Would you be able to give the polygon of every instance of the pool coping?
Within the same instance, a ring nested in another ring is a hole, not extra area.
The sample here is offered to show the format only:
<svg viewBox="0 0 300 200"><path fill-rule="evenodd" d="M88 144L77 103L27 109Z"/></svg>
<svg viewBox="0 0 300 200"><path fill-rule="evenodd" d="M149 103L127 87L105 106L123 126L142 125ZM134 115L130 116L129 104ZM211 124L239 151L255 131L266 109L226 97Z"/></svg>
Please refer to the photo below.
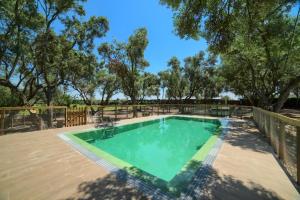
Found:
<svg viewBox="0 0 300 200"><path fill-rule="evenodd" d="M135 187L139 190L148 195L156 198L154 199L173 199L174 196L163 191L158 187L148 183L133 175L132 175L127 171L117 166L109 160L98 155L86 148L86 145L83 145L66 135L72 135L77 133L92 131L100 128L92 128L88 129L79 131L64 132L56 135L63 140L71 146L80 153L88 158L108 171L117 175L119 181L127 181L128 184ZM129 125L132 124L145 122L173 116L191 118L219 120L221 123L220 127L221 131L218 136L214 139L212 146L201 161L203 163L194 171L192 176L188 183L187 192L184 194L189 194L192 192L195 185L200 186L204 183L205 176L207 176L212 165L223 143L223 138L228 132L228 127L230 122L229 118L214 118L203 116L179 115L166 115L164 116L159 116L153 119L146 119L141 121L135 122L131 122L123 124L118 124L117 126ZM185 167L190 161L189 160L183 167L180 171L182 171ZM196 157L200 150L191 158L192 161L195 156ZM104 150L99 150L107 154ZM195 179L200 181L194 182ZM123 162L125 162L117 158L115 158ZM114 158L116 157L109 155Z"/></svg>

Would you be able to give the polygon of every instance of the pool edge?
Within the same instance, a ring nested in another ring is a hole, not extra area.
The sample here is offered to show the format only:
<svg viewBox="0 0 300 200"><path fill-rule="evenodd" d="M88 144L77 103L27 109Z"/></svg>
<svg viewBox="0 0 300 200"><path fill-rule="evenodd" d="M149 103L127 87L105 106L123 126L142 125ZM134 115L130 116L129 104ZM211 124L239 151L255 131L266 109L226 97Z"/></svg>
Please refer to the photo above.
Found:
<svg viewBox="0 0 300 200"><path fill-rule="evenodd" d="M69 132L58 134L59 137L74 148L76 150L110 172L114 173L121 170L128 174L129 182L147 194L154 195L159 199L169 199L170 195L161 190L159 187L151 185L143 180L133 175L127 170L123 169L125 164L127 167L131 167L132 165L109 154L102 150L97 148L97 152L101 151L101 155L90 150L93 146L72 135L77 133L78 131ZM175 116L203 119L218 119L221 123L220 127L221 129L220 134L211 137L215 137L211 147L204 157L200 155L200 158L195 158L201 149L196 153L186 165L192 160L201 161L201 165L197 168L193 174L191 179L188 180L190 185L194 178L200 178L206 176L208 172L207 172L206 168L211 167L223 143L223 138L228 132L228 127L230 123L229 118L205 118L205 116L196 116L174 115L168 116L162 116L152 119L136 122L125 124L121 124L117 126L119 126L132 124L155 120L168 117ZM80 132L85 132L100 129L98 128L94 128L86 130ZM179 174L183 170L185 166L179 171ZM75 138L69 138L71 134L73 137ZM108 159L106 154L108 154L110 158ZM113 162L112 160L118 160ZM200 182L196 184L201 184ZM187 190L187 194L189 193ZM155 191L155 193L152 192Z"/></svg>

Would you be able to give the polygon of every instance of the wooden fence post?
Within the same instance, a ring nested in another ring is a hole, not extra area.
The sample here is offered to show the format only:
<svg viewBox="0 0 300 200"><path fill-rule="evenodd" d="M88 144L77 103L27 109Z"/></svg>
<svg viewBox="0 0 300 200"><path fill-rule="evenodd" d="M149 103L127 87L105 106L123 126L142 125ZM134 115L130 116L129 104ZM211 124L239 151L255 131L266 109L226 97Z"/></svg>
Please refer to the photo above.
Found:
<svg viewBox="0 0 300 200"><path fill-rule="evenodd" d="M65 127L68 127L68 116L67 111L68 113L68 108L66 106L65 111Z"/></svg>
<svg viewBox="0 0 300 200"><path fill-rule="evenodd" d="M284 157L285 141L285 124L281 121L279 121L279 150L278 155L279 153L279 158L283 160L283 162L285 158Z"/></svg>
<svg viewBox="0 0 300 200"><path fill-rule="evenodd" d="M128 119L128 111L129 113L128 105L126 105L126 115Z"/></svg>
<svg viewBox="0 0 300 200"><path fill-rule="evenodd" d="M117 104L115 104L115 121L117 118Z"/></svg>
<svg viewBox="0 0 300 200"><path fill-rule="evenodd" d="M296 154L297 158L297 181L299 185L300 181L300 126L296 126L296 132L297 136L296 134L297 141L296 139L297 145L296 143L297 147L297 156Z"/></svg>
<svg viewBox="0 0 300 200"><path fill-rule="evenodd" d="M84 124L87 124L87 122L88 110L86 106L85 108L85 110L84 115L85 113L84 120Z"/></svg>
<svg viewBox="0 0 300 200"><path fill-rule="evenodd" d="M1 114L0 112L0 135L4 135L5 120L5 110L2 110Z"/></svg>

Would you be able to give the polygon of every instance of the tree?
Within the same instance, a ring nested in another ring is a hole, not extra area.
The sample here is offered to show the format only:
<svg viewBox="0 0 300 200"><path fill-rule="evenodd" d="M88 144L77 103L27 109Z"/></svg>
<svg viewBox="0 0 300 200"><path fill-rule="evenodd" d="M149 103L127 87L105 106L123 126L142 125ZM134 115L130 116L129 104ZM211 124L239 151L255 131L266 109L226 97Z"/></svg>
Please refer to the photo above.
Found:
<svg viewBox="0 0 300 200"><path fill-rule="evenodd" d="M184 70L180 65L180 61L175 57L173 57L169 60L168 65L168 66L172 68L170 69L169 70L168 83L167 96L170 98L182 100L186 95L187 91L187 87L188 81L185 76L184 74Z"/></svg>
<svg viewBox="0 0 300 200"><path fill-rule="evenodd" d="M166 89L168 85L168 81L169 75L168 71L162 71L158 73L158 74L160 81L160 86L162 90L162 99L165 99L165 89Z"/></svg>
<svg viewBox="0 0 300 200"><path fill-rule="evenodd" d="M300 25L294 26L295 22L288 17L284 18L279 18L275 19L270 19L268 23L265 27L261 28L259 33L251 36L251 43L247 42L250 40L248 35L241 35L237 36L235 41L231 45L230 51L222 56L224 63L224 72L223 74L229 87L237 94L247 97L252 104L255 105L278 112L284 104L293 88L297 87L300 82L299 54L297 53L300 49L300 42L299 37L300 29ZM295 28L296 35L291 34L290 30ZM294 44L291 47L291 37L293 37ZM233 75L238 78L232 79Z"/></svg>
<svg viewBox="0 0 300 200"><path fill-rule="evenodd" d="M203 83L201 87L202 97L205 99L211 99L215 97L218 97L221 92L223 91L224 87L223 85L224 81L222 77L220 75L219 68L211 67L212 66L204 68L204 75L202 79L202 83Z"/></svg>
<svg viewBox="0 0 300 200"><path fill-rule="evenodd" d="M57 89L54 94L53 97L53 99L54 105L69 106L73 103L74 97L69 94L68 93L68 88L64 86L58 88Z"/></svg>
<svg viewBox="0 0 300 200"><path fill-rule="evenodd" d="M47 105L51 104L53 92L57 86L64 84L67 79L67 76L70 71L71 67L69 63L73 57L71 55L73 50L75 49L80 52L78 56L84 54L91 58L93 56L89 56L94 48L93 42L95 38L103 37L108 30L108 23L106 19L102 17L91 17L87 22L81 22L77 19L77 15L82 16L84 15L83 7L78 3L83 1L67 0L69 1L56 0L58 1L38 1L44 16L45 21L43 25L42 33L38 37L36 48L36 56L39 70L41 74L40 79L43 84L43 88L47 101ZM75 14L70 17L68 16L60 20L65 27L66 28L62 31L63 35L57 36L52 29L52 24L65 14L70 12L75 9ZM76 69L72 68L72 72L76 72Z"/></svg>
<svg viewBox="0 0 300 200"><path fill-rule="evenodd" d="M204 51L200 51L199 53L193 56L188 57L184 59L185 65L184 64L184 69L185 77L187 78L188 82L188 87L186 99L190 99L192 97L196 97L196 98L201 95L205 98L209 97L212 98L216 96L220 93L219 91L220 89L214 81L217 81L216 64L215 66L216 60L216 59L213 55L209 55L206 59L205 57L205 53Z"/></svg>
<svg viewBox="0 0 300 200"><path fill-rule="evenodd" d="M32 105L41 97L40 92L44 93L47 105L50 105L57 87L67 82L74 56L74 51L78 51L80 55L84 54L89 55L92 51L94 47L93 42L95 38L104 36L108 29L108 23L106 19L102 17L92 17L86 22L79 21L78 17L85 15L82 5L79 5L85 0L47 0L43 1L37 0L14 0L2 2L0 13L1 17L0 42L0 85L7 87L19 98L21 105L27 104ZM62 26L62 33L55 32L52 27L54 23L60 23ZM72 73L79 71L72 67Z"/></svg>
<svg viewBox="0 0 300 200"><path fill-rule="evenodd" d="M245 96L255 105L267 108L271 106L274 111L279 111L291 92L300 82L299 61L299 25L298 21L299 17L300 7L295 17L290 15L290 10L295 6L297 1L250 1L246 0L238 1L186 1L180 0L176 1L166 0L161 0L162 3L170 6L175 12L174 21L176 32L181 38L191 38L198 39L202 36L208 41L211 51L221 54L221 57L227 69L225 69L230 89L239 94ZM233 74L236 78L233 80ZM278 96L278 100L274 99Z"/></svg>
<svg viewBox="0 0 300 200"><path fill-rule="evenodd" d="M160 81L157 75L146 72L147 73L144 73L140 79L141 85L140 96L140 101L143 101L145 97L149 97L154 96L159 97L160 93Z"/></svg>
<svg viewBox="0 0 300 200"><path fill-rule="evenodd" d="M120 85L118 77L114 73L110 72L106 72L106 74L102 77L100 85L101 103L101 104L108 105L109 101L112 97L114 95L119 91Z"/></svg>
<svg viewBox="0 0 300 200"><path fill-rule="evenodd" d="M99 88L99 78L103 76L104 76L104 72L101 70L99 70L99 65L97 61L95 56L93 54L87 55L83 53L75 52L73 56L75 56L71 59L73 62L71 68L72 69L68 76L69 84L71 86L79 93L79 95L83 101L86 105L93 105L95 101L95 93L98 86Z"/></svg>
<svg viewBox="0 0 300 200"><path fill-rule="evenodd" d="M194 56L190 56L184 59L184 67L180 67L180 61L175 57L171 58L167 65L172 68L165 71L159 72L159 75L161 80L161 84L163 88L167 87L167 94L169 98L178 99L180 100L185 99L190 99L193 97L197 98L202 95L205 98L212 98L219 95L222 90L222 87L220 83L218 70L216 64L215 66L216 61L215 57L211 55L205 58L205 52L201 51Z"/></svg>
<svg viewBox="0 0 300 200"><path fill-rule="evenodd" d="M1 26L0 31L0 85L9 88L10 92L18 98L19 105L30 105L36 102L35 96L42 87L37 83L37 77L38 73L36 69L36 65L33 61L33 54L31 50L32 43L36 36L37 31L41 28L43 18L39 15L36 2L34 1L17 0L19 1L5 1L1 2L0 15L0 22Z"/></svg>
<svg viewBox="0 0 300 200"><path fill-rule="evenodd" d="M15 106L19 105L19 99L14 96L9 89L9 88L2 86L0 86L0 97L1 95L0 102L0 106Z"/></svg>
<svg viewBox="0 0 300 200"><path fill-rule="evenodd" d="M144 28L140 28L135 31L134 34L129 37L128 43L115 42L111 44L104 43L98 48L99 54L106 58L109 62L110 68L119 78L121 87L123 93L131 99L131 104L136 104L138 99L139 93L139 79L143 71L149 64L144 57L144 52L148 44L147 34L147 30ZM136 116L135 108L134 110L134 116Z"/></svg>
<svg viewBox="0 0 300 200"><path fill-rule="evenodd" d="M299 103L300 93L300 87L295 87L297 88L294 88L293 92L296 97L297 101L297 105Z"/></svg>

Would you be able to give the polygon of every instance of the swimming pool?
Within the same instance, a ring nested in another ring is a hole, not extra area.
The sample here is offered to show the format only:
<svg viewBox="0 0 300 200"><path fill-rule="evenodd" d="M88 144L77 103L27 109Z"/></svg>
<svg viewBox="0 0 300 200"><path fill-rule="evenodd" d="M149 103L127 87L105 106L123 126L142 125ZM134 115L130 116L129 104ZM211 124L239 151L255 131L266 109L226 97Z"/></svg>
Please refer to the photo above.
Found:
<svg viewBox="0 0 300 200"><path fill-rule="evenodd" d="M183 184L188 182L191 178L195 170L199 167L214 144L221 130L221 124L219 120L215 119L206 119L176 116L172 116L143 122L120 126L110 129L99 129L78 133L65 134L72 140L121 169L125 169L129 173L155 185L159 185L164 190L178 192L179 188L181 189Z"/></svg>

